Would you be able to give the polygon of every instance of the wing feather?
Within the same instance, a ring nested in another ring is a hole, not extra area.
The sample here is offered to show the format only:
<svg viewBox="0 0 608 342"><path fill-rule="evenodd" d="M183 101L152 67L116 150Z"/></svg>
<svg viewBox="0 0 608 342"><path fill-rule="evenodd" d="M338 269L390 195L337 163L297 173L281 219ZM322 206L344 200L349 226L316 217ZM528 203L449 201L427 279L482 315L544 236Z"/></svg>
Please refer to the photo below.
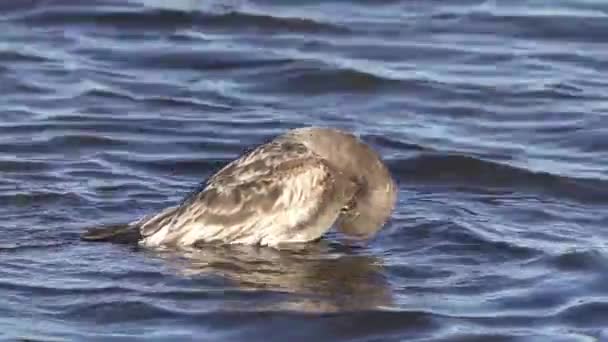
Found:
<svg viewBox="0 0 608 342"><path fill-rule="evenodd" d="M300 144L287 141L274 141L229 164L208 180L205 189L191 196L174 212L171 222L145 239L146 244L168 244L191 245L200 242L220 241L225 242L270 245L288 241L302 242L316 239L329 229L339 214L340 208L349 200L349 190L338 186L334 171L320 158Z"/></svg>

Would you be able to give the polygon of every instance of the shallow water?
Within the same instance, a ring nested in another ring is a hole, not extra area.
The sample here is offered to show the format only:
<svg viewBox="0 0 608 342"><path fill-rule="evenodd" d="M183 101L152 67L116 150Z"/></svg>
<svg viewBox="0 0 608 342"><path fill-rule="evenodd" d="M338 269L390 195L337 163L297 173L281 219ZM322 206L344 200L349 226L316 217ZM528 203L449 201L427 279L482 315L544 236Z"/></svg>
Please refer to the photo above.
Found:
<svg viewBox="0 0 608 342"><path fill-rule="evenodd" d="M9 1L0 1L0 338L9 340L96 340L401 341L608 341L608 76L608 4L603 1L384 1L149 1ZM296 126L319 125L351 129L380 151L400 184L399 204L388 226L366 246L346 247L331 234L322 242L293 252L263 248L210 246L198 251L147 250L129 246L80 242L77 235L87 226L128 221L177 202L207 176L246 149Z"/></svg>

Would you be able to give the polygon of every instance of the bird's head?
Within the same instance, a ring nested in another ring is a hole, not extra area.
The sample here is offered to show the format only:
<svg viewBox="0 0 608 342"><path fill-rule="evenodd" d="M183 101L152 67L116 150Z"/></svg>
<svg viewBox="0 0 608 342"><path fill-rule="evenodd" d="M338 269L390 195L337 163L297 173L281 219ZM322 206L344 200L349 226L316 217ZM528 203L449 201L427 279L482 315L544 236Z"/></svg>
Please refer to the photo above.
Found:
<svg viewBox="0 0 608 342"><path fill-rule="evenodd" d="M293 136L322 158L333 168L356 183L357 190L351 201L345 205L336 223L338 230L349 236L357 238L369 238L382 228L391 215L397 199L397 186L388 169L376 151L352 134L335 129L310 127L293 130Z"/></svg>

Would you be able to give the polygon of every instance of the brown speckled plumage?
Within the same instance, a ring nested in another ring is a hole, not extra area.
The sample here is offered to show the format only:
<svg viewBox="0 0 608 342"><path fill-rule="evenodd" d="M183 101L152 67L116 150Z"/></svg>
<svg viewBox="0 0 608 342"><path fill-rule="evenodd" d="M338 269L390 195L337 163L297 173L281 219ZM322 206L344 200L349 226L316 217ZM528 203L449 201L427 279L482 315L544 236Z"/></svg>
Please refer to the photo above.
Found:
<svg viewBox="0 0 608 342"><path fill-rule="evenodd" d="M396 199L396 186L389 172L379 157L371 148L349 133L327 128L303 128L289 131L266 144L262 145L227 165L206 181L201 190L189 196L180 204L129 224L129 229L114 229L118 232L137 230L139 243L148 246L171 245L199 245L206 242L238 243L276 246L282 244L308 242L319 238L334 225L345 234L357 237L369 237L382 227L392 212ZM86 240L111 240L115 238L109 229L101 230L91 230L82 237Z"/></svg>

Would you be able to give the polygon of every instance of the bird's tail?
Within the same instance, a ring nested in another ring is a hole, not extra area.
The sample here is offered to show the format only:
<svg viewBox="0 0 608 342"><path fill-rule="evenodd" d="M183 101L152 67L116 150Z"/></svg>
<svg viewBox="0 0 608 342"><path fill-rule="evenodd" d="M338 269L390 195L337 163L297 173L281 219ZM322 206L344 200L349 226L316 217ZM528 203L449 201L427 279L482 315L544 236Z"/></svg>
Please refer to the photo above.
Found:
<svg viewBox="0 0 608 342"><path fill-rule="evenodd" d="M108 242L131 244L132 243L136 243L142 238L140 231L139 226L135 224L129 223L127 224L116 224L99 227L89 228L81 235L81 239L85 241Z"/></svg>

